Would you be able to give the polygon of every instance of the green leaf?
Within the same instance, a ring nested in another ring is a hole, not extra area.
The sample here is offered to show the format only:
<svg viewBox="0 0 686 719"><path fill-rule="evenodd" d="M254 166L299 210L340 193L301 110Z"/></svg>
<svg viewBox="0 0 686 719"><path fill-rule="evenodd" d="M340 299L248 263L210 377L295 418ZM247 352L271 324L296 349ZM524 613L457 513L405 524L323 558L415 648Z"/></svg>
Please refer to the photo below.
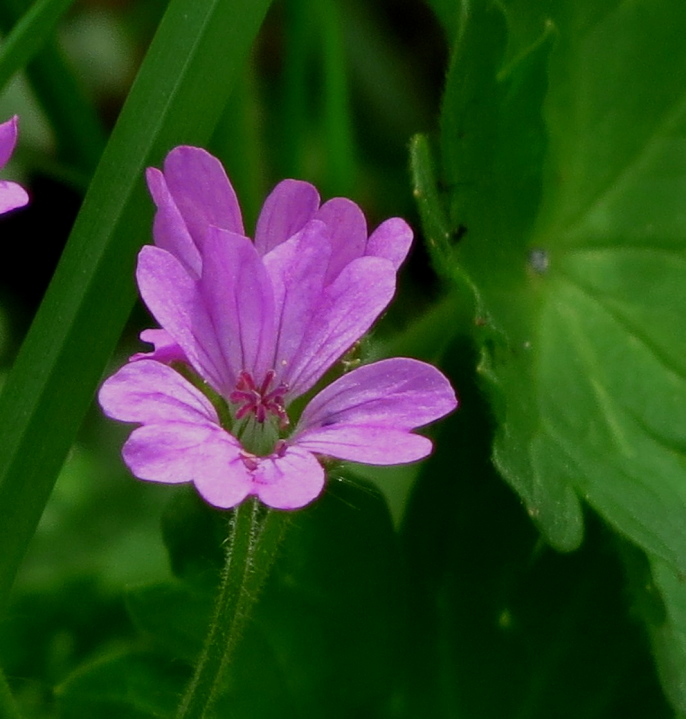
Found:
<svg viewBox="0 0 686 719"><path fill-rule="evenodd" d="M6 719L21 719L21 718L8 685L5 676L0 669L0 710Z"/></svg>
<svg viewBox="0 0 686 719"><path fill-rule="evenodd" d="M33 5L13 28L0 47L0 88L4 88L13 75L19 70L40 50L43 43L54 30L58 22L75 0L40 0Z"/></svg>
<svg viewBox="0 0 686 719"><path fill-rule="evenodd" d="M431 146L428 137L424 135L414 135L410 145L410 163L412 175L413 192L420 215L427 246L435 271L440 275L447 271L451 274L455 272L453 256L454 252L453 233L444 206L445 200L438 187L437 174Z"/></svg>
<svg viewBox="0 0 686 719"><path fill-rule="evenodd" d="M461 20L460 11L464 9L466 4L457 0L428 0L428 4L433 10L439 20L443 25L445 31L449 38L454 38L458 30L459 24Z"/></svg>
<svg viewBox="0 0 686 719"><path fill-rule="evenodd" d="M45 24L32 40L36 47L23 45L10 49L11 54L17 53L13 61L20 60L26 52L36 53L26 68L27 75L38 100L55 133L59 152L63 161L71 163L82 174L91 175L102 153L106 140L103 126L92 104L85 94L74 73L56 41L49 38L40 48L41 36L48 30ZM1 0L0 5L0 28L6 35L16 28L20 36L24 33L22 26L26 20L37 17L37 12L46 8L38 8L29 0ZM52 6L43 19L52 22L49 16L57 9Z"/></svg>
<svg viewBox="0 0 686 719"><path fill-rule="evenodd" d="M680 717L686 713L686 677L683 672L686 665L686 588L682 577L678 576L665 562L655 557L649 557L627 543L621 543L620 549L629 581L629 586L633 594L635 611L646 623L661 681L666 695Z"/></svg>
<svg viewBox="0 0 686 719"><path fill-rule="evenodd" d="M215 585L206 583L198 586L176 580L138 587L127 592L127 608L137 628L146 635L150 636L162 651L185 662L191 667L202 647L204 637L207 632L212 612Z"/></svg>
<svg viewBox="0 0 686 719"><path fill-rule="evenodd" d="M269 4L268 0L172 0L133 87L94 178L57 271L0 398L0 423L4 434L0 450L0 506L4 507L0 525L0 598L5 596L50 492L57 473L72 442L134 301L133 266L136 251L150 232L152 210L144 189L143 172L147 164L158 164L169 149L182 142L203 144L210 136Z"/></svg>
<svg viewBox="0 0 686 719"><path fill-rule="evenodd" d="M520 7L513 2L504 16L494 7L474 6L449 77L442 125L445 172L452 189L452 220L469 228L459 247L459 261L477 286L483 322L481 369L491 385L500 424L493 455L500 470L520 494L552 545L572 550L581 539L580 496L619 531L682 574L686 569L686 465L683 438L686 427L686 326L680 309L686 300L686 220L681 208L686 198L686 168L682 146L686 137L686 101L681 74L668 68L686 66L682 33L686 25L686 9L680 2L607 2L599 3L560 2L549 19L540 18L539 39L515 53L506 68L502 68L506 25L515 26Z"/></svg>
<svg viewBox="0 0 686 719"><path fill-rule="evenodd" d="M384 501L369 488L336 481L334 473L327 493L306 509L294 512L282 548L229 667L224 695L218 700L217 715L249 719L268 719L367 716L382 716L398 683L405 657L400 649L405 638L403 589L397 542ZM168 534L185 517L184 540L169 544L172 565L183 572L183 579L132 591L127 600L134 622L152 643L154 651L166 656L172 654L185 664L193 661L207 631L215 590L208 571L214 553L221 559L221 541L207 515L226 515L209 509L205 512L186 498L175 503L166 521ZM195 564L190 560L194 548L206 557Z"/></svg>
<svg viewBox="0 0 686 719"><path fill-rule="evenodd" d="M663 598L665 613L663 621L658 623L647 621L653 645L654 652L661 681L667 697L675 709L682 715L686 713L686 590L682 577L675 574L672 568L659 559L653 558L651 565L653 579L655 588Z"/></svg>
<svg viewBox="0 0 686 719"><path fill-rule="evenodd" d="M673 715L662 697L646 640L633 612L628 612L624 575L615 551L615 537L590 513L586 540L579 551L565 555L553 551L543 541L522 510L517 498L502 481L490 461L493 418L471 371L475 355L465 337L452 344L445 369L458 383L463 406L443 423L436 437L436 451L421 469L403 529L411 613L407 676L413 678L404 685L405 716L534 719L591 719L634 716L667 719Z"/></svg>
<svg viewBox="0 0 686 719"><path fill-rule="evenodd" d="M357 486L341 481L340 473L330 471L328 492L307 508L294 514L281 554L254 615L252 631L239 646L229 681L225 707L240 706L246 719L261 715L251 713L255 695L272 691L271 708L261 716L280 719L277 699L284 685L290 689L283 702L293 716L315 719L322 716L344 719L353 716L381 717L400 679L406 630L399 548L387 508L380 496L365 485ZM280 684L265 687L256 666L265 644L271 649Z"/></svg>
<svg viewBox="0 0 686 719"><path fill-rule="evenodd" d="M157 719L173 716L181 691L188 678L188 670L184 665L164 657L145 653L129 653L103 659L85 667L56 690L61 719L82 719L86 717L110 717L120 719Z"/></svg>
<svg viewBox="0 0 686 719"><path fill-rule="evenodd" d="M458 263L454 270L457 282L466 271L476 295L477 339L484 348L481 370L493 385L496 410L502 423L494 452L500 469L525 500L530 512L555 547L567 550L577 547L582 537L582 519L579 501L563 475L552 475L544 465L538 473L533 466L535 460L542 466L549 456L536 450L540 419L531 388L535 386L533 328L539 280L529 267L527 243L540 201L542 164L547 139L540 108L547 90L546 71L552 39L549 29L505 71L501 71L507 40L506 20L500 8L488 2L471 6L465 3L464 25L451 64L444 102L441 140L445 183L450 194L451 226L464 228L455 251ZM508 446L503 459L502 446Z"/></svg>

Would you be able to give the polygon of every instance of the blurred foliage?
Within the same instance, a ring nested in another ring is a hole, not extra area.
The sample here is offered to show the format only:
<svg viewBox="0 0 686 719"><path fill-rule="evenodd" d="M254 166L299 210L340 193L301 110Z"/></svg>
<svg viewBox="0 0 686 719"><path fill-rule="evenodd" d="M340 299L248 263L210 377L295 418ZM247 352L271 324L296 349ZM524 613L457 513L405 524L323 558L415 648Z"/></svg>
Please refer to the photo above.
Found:
<svg viewBox="0 0 686 719"><path fill-rule="evenodd" d="M311 180L328 196L348 194L364 208L371 228L390 214L408 217L421 237L402 273L398 297L365 346L366 357L403 353L440 363L458 390L462 408L432 432L438 450L421 467L333 469L325 497L295 516L279 558L241 643L215 714L260 719L326 717L576 719L686 716L686 512L684 316L685 261L686 7L678 0L279 0L271 5L245 68L226 101L218 101L209 148L226 163L251 227L267 190L285 175ZM11 607L0 621L0 660L24 717L157 717L172 716L206 631L225 536L226 514L209 510L186 488L151 486L130 480L118 457L126 429L106 423L93 408L60 475L15 586ZM48 284L109 131L114 125L167 4L162 0L81 0L60 24L59 32L0 100L4 116L22 110L20 147L6 174L27 178L33 206L0 221L15 258L0 267L0 373L4 378ZM113 367L137 348L136 335L150 320L139 305L128 322ZM1 0L0 27L7 31L29 2ZM130 263L139 234L111 282L123 292L131 290ZM83 364L94 377L104 369L84 353ZM141 219L152 209L138 186ZM105 295L91 298L93 308L112 300Z"/></svg>

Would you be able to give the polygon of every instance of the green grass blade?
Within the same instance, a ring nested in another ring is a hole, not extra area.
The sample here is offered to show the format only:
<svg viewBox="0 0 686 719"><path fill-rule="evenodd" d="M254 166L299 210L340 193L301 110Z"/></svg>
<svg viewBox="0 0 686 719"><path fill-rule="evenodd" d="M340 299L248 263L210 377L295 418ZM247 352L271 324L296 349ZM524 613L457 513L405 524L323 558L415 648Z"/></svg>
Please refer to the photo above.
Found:
<svg viewBox="0 0 686 719"><path fill-rule="evenodd" d="M150 233L152 210L144 189L143 172L146 165L159 163L170 147L183 142L202 144L208 139L224 107L231 85L243 64L269 4L269 0L172 0L162 21L100 163L50 287L26 339L0 399L0 425L3 434L0 449L0 602L6 597L19 564L53 486L56 475L75 436L107 362L134 302L133 268L136 251Z"/></svg>
<svg viewBox="0 0 686 719"><path fill-rule="evenodd" d="M0 89L2 89L17 71L21 69L41 48L54 29L61 18L75 0L38 0L22 17L13 28L0 47Z"/></svg>

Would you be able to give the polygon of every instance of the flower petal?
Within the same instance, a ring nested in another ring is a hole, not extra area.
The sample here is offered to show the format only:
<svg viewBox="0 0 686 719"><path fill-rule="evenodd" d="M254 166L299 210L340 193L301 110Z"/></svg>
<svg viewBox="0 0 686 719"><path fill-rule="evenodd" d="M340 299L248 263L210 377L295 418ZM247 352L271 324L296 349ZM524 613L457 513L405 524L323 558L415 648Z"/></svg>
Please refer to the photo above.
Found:
<svg viewBox="0 0 686 719"><path fill-rule="evenodd" d="M153 229L154 242L157 246L170 252L183 264L193 277L198 277L201 270L201 259L199 250L196 246L183 218L169 190L163 173L156 168L149 167L146 171L146 178L149 190L157 209L154 220Z"/></svg>
<svg viewBox="0 0 686 719"><path fill-rule="evenodd" d="M299 180L288 179L279 183L265 200L257 222L255 234L255 246L258 252L262 256L300 231L314 215L318 208L320 199L316 188L310 184Z"/></svg>
<svg viewBox="0 0 686 719"><path fill-rule="evenodd" d="M207 425L173 422L167 422L163 424L148 425L135 430L124 445L123 452L124 461L134 475L143 480L168 483L178 483L192 481L204 499L213 505L222 508L232 507L241 502L252 490L252 479L243 461L240 445L233 437L219 427Z"/></svg>
<svg viewBox="0 0 686 719"><path fill-rule="evenodd" d="M155 348L150 352L140 352L136 353L129 358L130 362L148 359L168 364L176 361L190 364L190 363L184 351L164 329L146 329L141 332L139 336L142 341L152 344Z"/></svg>
<svg viewBox="0 0 686 719"><path fill-rule="evenodd" d="M367 239L367 227L364 215L358 206L348 198L333 198L322 205L314 218L325 222L330 232L333 251L326 277L329 282L334 280L343 268L353 260L364 256Z"/></svg>
<svg viewBox="0 0 686 719"><path fill-rule="evenodd" d="M223 354L206 305L198 287L198 282L190 276L180 262L169 252L153 246L144 246L138 255L137 280L141 296L159 324L181 348L196 371L220 393L228 392L233 386L235 377Z"/></svg>
<svg viewBox="0 0 686 719"><path fill-rule="evenodd" d="M274 297L269 277L252 241L240 235L228 232L212 226L208 232L203 258L203 271L199 286L210 316L214 333L217 338L227 363L235 376L243 370L250 372L259 384L273 361L275 341Z"/></svg>
<svg viewBox="0 0 686 719"><path fill-rule="evenodd" d="M320 428L306 431L295 440L296 446L325 456L329 456L344 460L376 465L392 465L409 463L424 458L431 452L432 443L428 438L402 430L388 427L377 427L370 425L355 425L351 424Z"/></svg>
<svg viewBox="0 0 686 719"><path fill-rule="evenodd" d="M0 181L0 215L10 211L27 205L29 201L29 195L19 184L9 181Z"/></svg>
<svg viewBox="0 0 686 719"><path fill-rule="evenodd" d="M413 232L407 223L400 218L390 218L377 227L367 241L365 255L370 256L383 257L391 261L397 270L406 258L413 240Z"/></svg>
<svg viewBox="0 0 686 719"><path fill-rule="evenodd" d="M244 234L241 212L236 195L220 161L202 148L188 146L179 146L169 152L164 162L164 176L169 190L197 247L202 250L206 230L209 225L214 225L239 234Z"/></svg>
<svg viewBox="0 0 686 719"><path fill-rule="evenodd" d="M303 411L299 424L302 431L318 427L328 427L341 424L359 424L408 430L423 426L453 411L457 405L455 394L447 378L433 366L415 359L403 358L392 358L362 366L344 375L318 393Z"/></svg>
<svg viewBox="0 0 686 719"><path fill-rule="evenodd" d="M219 424L218 416L211 402L187 380L170 367L153 360L140 360L126 365L104 382L99 392L99 401L106 414L110 417L121 421L148 424L166 422L210 424Z"/></svg>
<svg viewBox="0 0 686 719"><path fill-rule="evenodd" d="M432 444L427 438L408 432L446 415L458 405L449 381L436 368L423 362L406 358L394 358L363 366L341 377L318 394L304 410L292 441L299 446L311 451L347 460L376 464L399 464L418 460L430 453Z"/></svg>
<svg viewBox="0 0 686 719"><path fill-rule="evenodd" d="M328 229L322 222L314 220L309 222L302 231L279 245L263 257L263 261L273 287L276 318L277 343L272 367L277 370L279 379L287 378L292 361L301 344L303 335L317 312L324 287L325 274L331 252Z"/></svg>
<svg viewBox="0 0 686 719"><path fill-rule="evenodd" d="M289 401L309 390L334 362L338 360L371 326L391 300L395 290L395 270L389 261L381 258L363 257L353 261L344 268L334 282L325 288L316 312L312 319L289 369L283 376L290 388Z"/></svg>
<svg viewBox="0 0 686 719"><path fill-rule="evenodd" d="M257 469L253 471L254 491L262 502L275 509L295 509L306 505L319 496L325 484L325 473L323 467L311 453L299 447L287 447L282 456L267 457L260 459Z"/></svg>
<svg viewBox="0 0 686 719"><path fill-rule="evenodd" d="M0 124L0 169L6 165L10 158L14 150L17 141L18 131L18 116L14 115L10 120Z"/></svg>

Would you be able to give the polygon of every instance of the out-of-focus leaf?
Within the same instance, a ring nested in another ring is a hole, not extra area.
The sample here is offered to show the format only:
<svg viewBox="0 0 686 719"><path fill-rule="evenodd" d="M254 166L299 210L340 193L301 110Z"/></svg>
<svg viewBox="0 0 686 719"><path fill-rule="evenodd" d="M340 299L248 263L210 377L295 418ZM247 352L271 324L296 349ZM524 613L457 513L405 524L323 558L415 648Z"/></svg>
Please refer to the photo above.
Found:
<svg viewBox="0 0 686 719"><path fill-rule="evenodd" d="M683 677L686 664L686 585L682 577L676 575L670 566L658 558L647 558L645 554L624 542L620 547L633 596L635 610L645 621L651 641L660 677L665 693L680 717L686 714L686 682Z"/></svg>
<svg viewBox="0 0 686 719"><path fill-rule="evenodd" d="M0 424L3 428L3 440L0 446L0 546L0 598L6 595L24 551L36 525L62 463L133 304L133 264L136 250L150 231L151 207L144 191L143 172L146 164L158 164L169 149L182 142L201 144L208 139L225 104L233 80L241 68L270 1L266 0L172 0L137 78L95 176L55 276L0 397Z"/></svg>
<svg viewBox="0 0 686 719"><path fill-rule="evenodd" d="M87 717L95 717L123 719L156 719L173 716L182 690L189 676L187 668L178 662L158 655L142 653L129 653L102 660L87 666L57 689L57 694L61 719L83 719Z"/></svg>
<svg viewBox="0 0 686 719"><path fill-rule="evenodd" d="M62 682L78 667L98 653L106 652L112 647L118 647L132 637L132 629L121 598L85 572L82 576L65 578L60 576L50 589L26 590L13 597L8 620L3 621L0 636L0 664L5 669L8 680L24 717L49 716L53 702L53 687Z"/></svg>
<svg viewBox="0 0 686 719"><path fill-rule="evenodd" d="M217 715L249 719L318 718L323 716L346 719L351 716L381 717L392 701L404 665L405 607L396 536L383 500L369 488L337 483L310 507L294 514L278 558L229 667L225 691L216 708ZM210 568L221 555L221 541L208 515L224 515L186 497L175 502L166 521L167 535L183 516L187 530L182 541L169 543L172 564L184 579L131 591L127 601L135 623L151 643L155 652L178 657L178 662L191 665L207 631L214 590ZM193 563L190 558L195 551L206 559Z"/></svg>
<svg viewBox="0 0 686 719"><path fill-rule="evenodd" d="M314 718L321 717L382 716L401 677L405 634L403 590L397 541L384 501L368 487L338 483L310 507L294 515L280 558L254 615L253 640L248 633L238 649L225 700L226 707L241 706L245 719L252 719L252 697L265 690L257 668L261 652L256 649L261 645L270 647L283 684L289 689L292 716ZM272 695L270 706L261 717L277 719L282 716ZM274 695L284 690L275 684Z"/></svg>
<svg viewBox="0 0 686 719"><path fill-rule="evenodd" d="M0 711L6 719L21 719L13 697L5 678L4 674L0 670Z"/></svg>
<svg viewBox="0 0 686 719"><path fill-rule="evenodd" d="M453 42L460 26L461 15L466 8L467 3L456 0L427 0L428 4L432 9L442 24L447 35L450 41Z"/></svg>
<svg viewBox="0 0 686 719"><path fill-rule="evenodd" d="M465 340L453 343L445 369L460 389L462 407L444 422L437 435L436 452L423 466L407 512L403 535L407 558L411 613L409 658L403 716L535 719L593 719L628 716L667 719L671 716L652 668L648 644L637 618L628 616L624 578L611 533L593 517L583 547L573 554L559 554L544 544L522 510L516 497L499 478L490 461L492 425L488 407L470 374L475 355Z"/></svg>
<svg viewBox="0 0 686 719"><path fill-rule="evenodd" d="M102 124L91 102L85 95L81 86L55 40L48 39L27 65L26 71L37 98L49 120L56 137L61 159L67 161L81 173L92 173L102 153L106 139ZM0 27L5 34L9 33L26 17L36 12L35 4L30 0L0 0ZM43 30L32 40L39 44ZM29 47L32 54L37 48Z"/></svg>
<svg viewBox="0 0 686 719"><path fill-rule="evenodd" d="M179 581L168 582L135 588L127 593L127 608L137 628L154 639L159 648L173 656L192 665L201 650L203 638L207 632L211 616L214 586L210 583L197 586Z"/></svg>
<svg viewBox="0 0 686 719"><path fill-rule="evenodd" d="M39 51L44 41L54 30L59 20L72 4L74 0L39 0L27 12L16 25L5 39L0 47L0 88L4 88L9 79L29 61L35 53Z"/></svg>

